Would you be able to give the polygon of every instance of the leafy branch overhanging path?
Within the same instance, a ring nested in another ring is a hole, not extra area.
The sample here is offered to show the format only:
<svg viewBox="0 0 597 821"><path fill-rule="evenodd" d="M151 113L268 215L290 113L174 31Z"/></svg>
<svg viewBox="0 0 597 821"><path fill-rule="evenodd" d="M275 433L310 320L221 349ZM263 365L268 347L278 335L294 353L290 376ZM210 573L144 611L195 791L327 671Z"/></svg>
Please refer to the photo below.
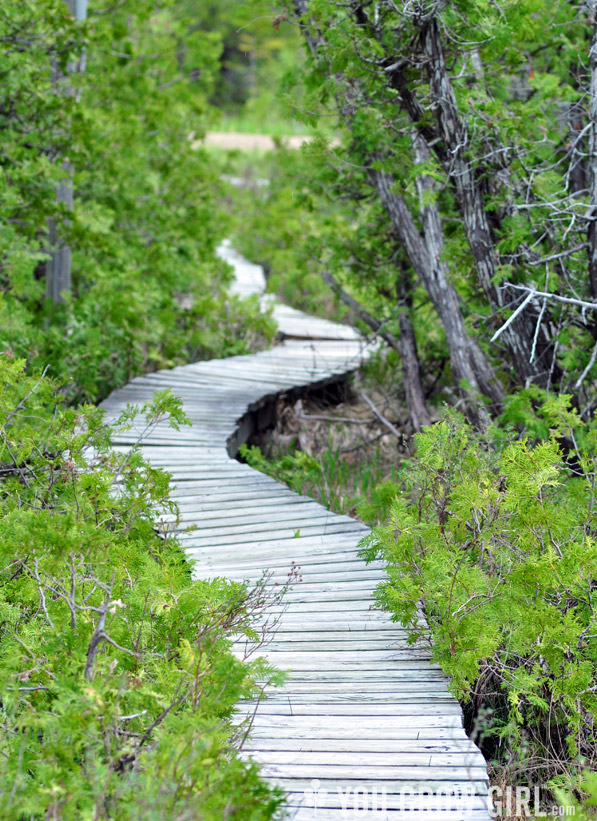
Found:
<svg viewBox="0 0 597 821"><path fill-rule="evenodd" d="M219 576L256 582L266 568L274 572L271 581L284 583L293 561L300 566L302 579L287 596L288 608L281 613L277 633L264 652L273 664L291 672L285 686L272 691L256 712L251 734L242 749L261 764L263 775L283 788L296 821L336 821L354 817L438 819L481 821L489 818L485 759L464 733L460 706L448 691L446 678L424 648L407 646L405 632L374 607L373 590L383 575L382 565L366 565L357 557L357 543L369 530L354 519L338 515L240 463L230 456L251 433L249 410L264 407L265 399L295 387L323 384L357 368L371 350L354 329L311 317L275 302L274 311L284 343L258 354L196 363L140 377L111 395L104 404L111 415L129 403L146 401L155 391L169 387L181 398L194 426L177 431L159 427L143 444L145 455L172 474L181 511L180 536L198 578ZM264 273L225 245L220 252L236 269L235 292L245 295L264 291ZM251 704L239 708L252 713Z"/></svg>

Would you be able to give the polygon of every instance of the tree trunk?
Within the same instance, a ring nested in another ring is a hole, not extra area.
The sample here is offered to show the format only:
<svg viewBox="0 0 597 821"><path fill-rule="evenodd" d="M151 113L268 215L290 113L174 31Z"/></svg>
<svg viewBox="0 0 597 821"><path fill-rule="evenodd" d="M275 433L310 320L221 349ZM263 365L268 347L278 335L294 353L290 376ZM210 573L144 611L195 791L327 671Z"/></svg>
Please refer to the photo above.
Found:
<svg viewBox="0 0 597 821"><path fill-rule="evenodd" d="M382 158L369 155L360 163L371 168L369 176L394 229L405 249L414 272L429 295L443 325L450 354L451 369L459 387L469 399L479 421L484 424L490 420L487 411L480 399L483 393L499 407L503 399L503 390L489 362L475 341L468 334L456 292L448 277L445 264L440 258L443 247L443 233L435 207L423 208L423 218L427 220L425 241L421 236L408 207L402 197L394 191L394 177L386 172L373 167ZM303 19L300 25L313 57L317 62L318 52L327 45L324 37L313 20L313 30L303 21L309 10L309 0L294 0L294 8ZM345 88L345 100L337 91L338 107L348 129L351 130L353 106L351 100L358 93L355 84L347 85L341 75L334 75L338 85ZM411 119L417 128L421 126L423 112L415 98L411 95L414 107ZM402 76L396 72L388 72L389 79ZM405 84L399 80L401 88Z"/></svg>
<svg viewBox="0 0 597 821"><path fill-rule="evenodd" d="M72 284L72 251L70 247L62 242L55 222L52 218L49 223L50 258L46 264L46 297L56 303L64 302L64 292L70 292ZM69 211L73 209L73 189L71 179L67 179L58 185L56 191L56 198L58 203L65 204ZM80 21L85 19L87 15L87 0L65 0L74 18ZM67 73L84 70L85 60L84 55L78 64L69 64ZM67 159L63 165L72 179L73 169ZM57 86L63 83L65 78L57 75L54 80ZM62 89L62 93L68 95L73 91L67 87Z"/></svg>
<svg viewBox="0 0 597 821"><path fill-rule="evenodd" d="M444 257L445 241L439 211L433 198L427 195L434 193L435 184L432 178L425 175L417 176L417 187L419 194L423 227L423 233L431 263L441 270L441 279L445 289L450 288L455 296L449 295L452 305L458 297L449 279L449 269ZM491 365L475 339L471 338L468 347L470 364L482 393L489 397L499 406L503 400L504 395L502 387ZM415 132L412 137L416 163L424 165L430 158L430 152L423 138Z"/></svg>
<svg viewBox="0 0 597 821"><path fill-rule="evenodd" d="M463 219L463 225L474 261L479 283L493 310L503 307L502 293L494 284L498 269L498 261L495 249L495 240L485 208L485 182L481 183L467 154L469 147L468 130L459 113L451 81L447 70L438 20L434 18L426 23L422 31L423 48L427 61L427 72L438 134L443 146L444 166L452 182ZM531 361L533 330L525 316L521 315L502 335L506 343L519 376L523 380L539 376L537 360Z"/></svg>
<svg viewBox="0 0 597 821"><path fill-rule="evenodd" d="M421 380L421 375L415 336L410 317L410 307L403 275L399 277L398 293L400 338L396 339L394 335L383 329L382 323L373 317L349 294L341 286L329 272L322 272L322 278L361 321L368 325L374 333L378 333L399 356L403 366L407 408L412 426L416 433L432 423L427 407Z"/></svg>
<svg viewBox="0 0 597 821"><path fill-rule="evenodd" d="M582 107L579 103L575 102L568 105L568 120L570 149L569 172L568 171L570 193L574 195L586 191L587 187L584 158L585 154L585 150L583 150L584 142L582 135L582 130L584 117Z"/></svg>
<svg viewBox="0 0 597 821"><path fill-rule="evenodd" d="M503 397L503 391L489 363L475 341L468 335L455 289L447 278L444 266L436 259L432 259L403 198L393 192L394 178L384 171L374 170L371 173L383 205L407 253L414 271L430 297L443 325L449 350L452 372L459 386L475 405L479 404L480 395L484 393L499 405ZM482 407L478 413L480 419L487 421L487 412ZM481 384L477 377L477 371L485 375Z"/></svg>
<svg viewBox="0 0 597 821"><path fill-rule="evenodd" d="M388 54L386 72L389 85L399 92L399 103L418 132L438 158L453 188L457 204L463 218L463 225L474 262L479 284L493 310L500 310L503 306L502 294L494 283L498 271L494 237L484 204L486 182L481 181L490 176L484 168L476 173L466 153L469 147L468 132L458 110L452 84L447 70L438 21L434 17L424 23L420 31L435 123L429 119L428 113L420 103L404 72L402 63L395 63ZM540 355L531 362L532 341L534 332L534 323L529 315L522 315L502 334L520 381L540 379L547 374L549 367L539 365ZM544 348L541 337L538 346L540 350Z"/></svg>
<svg viewBox="0 0 597 821"><path fill-rule="evenodd" d="M406 267L397 278L398 319L400 331L399 343L404 377L404 384L407 406L412 426L415 432L419 432L422 428L431 424L431 418L427 407L422 384L420 365L415 334L411 319L412 307L412 300L410 283L408 279L408 271Z"/></svg>
<svg viewBox="0 0 597 821"><path fill-rule="evenodd" d="M46 297L57 303L64 302L64 292L70 292L72 281L71 273L72 267L72 252L70 247L62 242L54 219L49 219L49 240L51 252L51 256L46 265ZM65 204L70 211L73 207L73 189L70 179L60 183L56 189L56 202ZM73 172L69 165L68 170Z"/></svg>

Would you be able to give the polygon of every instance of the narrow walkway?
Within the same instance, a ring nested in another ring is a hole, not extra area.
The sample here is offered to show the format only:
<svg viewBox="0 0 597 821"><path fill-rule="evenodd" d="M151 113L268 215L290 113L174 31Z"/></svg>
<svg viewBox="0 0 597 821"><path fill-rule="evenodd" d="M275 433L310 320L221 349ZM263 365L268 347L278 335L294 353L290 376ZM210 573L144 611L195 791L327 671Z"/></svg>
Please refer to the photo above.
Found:
<svg viewBox="0 0 597 821"><path fill-rule="evenodd" d="M357 557L357 543L369 530L351 518L335 514L231 458L269 406L266 399L297 386L322 385L358 367L370 352L355 330L306 315L277 304L273 309L285 341L271 350L252 355L197 363L141 377L111 395L104 404L111 415L129 402L148 400L154 391L169 387L181 398L194 427L179 431L157 429L143 447L147 456L172 474L182 517L180 537L199 577L227 576L231 579L257 581L266 567L275 573L272 581L284 582L293 561L301 567L302 580L288 595L288 609L281 614L279 629L264 653L278 667L291 671L287 685L273 692L258 709L250 737L243 749L262 765L262 774L284 788L295 821L336 821L353 818L469 819L476 821L488 820L486 767L483 758L464 733L460 707L448 692L446 679L425 650L406 645L405 631L374 607L373 590L383 575L382 566L367 566ZM264 289L263 271L224 247L222 254L235 268L237 293L257 293Z"/></svg>

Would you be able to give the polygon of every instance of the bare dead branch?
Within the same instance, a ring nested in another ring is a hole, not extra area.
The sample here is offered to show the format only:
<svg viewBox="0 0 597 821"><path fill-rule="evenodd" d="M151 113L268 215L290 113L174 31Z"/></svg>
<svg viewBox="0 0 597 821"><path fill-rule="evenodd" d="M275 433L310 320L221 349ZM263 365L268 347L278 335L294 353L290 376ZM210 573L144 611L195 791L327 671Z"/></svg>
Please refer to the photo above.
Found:
<svg viewBox="0 0 597 821"><path fill-rule="evenodd" d="M389 430L400 440L402 440L403 436L395 427L378 409L369 397L363 392L359 393L363 399L371 409L374 414L385 427Z"/></svg>

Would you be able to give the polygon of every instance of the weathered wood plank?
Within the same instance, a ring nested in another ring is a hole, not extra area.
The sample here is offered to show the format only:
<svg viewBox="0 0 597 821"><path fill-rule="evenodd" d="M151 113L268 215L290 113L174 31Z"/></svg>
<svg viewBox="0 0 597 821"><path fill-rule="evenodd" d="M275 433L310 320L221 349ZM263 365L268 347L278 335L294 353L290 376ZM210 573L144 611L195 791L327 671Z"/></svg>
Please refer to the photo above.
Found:
<svg viewBox="0 0 597 821"><path fill-rule="evenodd" d="M356 530L353 524L341 522L336 523L331 519L326 524L309 526L303 525L283 527L279 526L275 529L268 530L260 528L258 532L251 528L239 528L237 532L221 532L217 534L207 530L202 530L194 537L192 533L187 537L181 536L181 540L195 541L198 546L209 545L227 545L236 544L240 545L263 541L276 541L281 538L290 539L295 538L295 534L326 537L342 533L352 533L356 534L355 543L362 535L362 531ZM249 538L252 534L255 538Z"/></svg>
<svg viewBox="0 0 597 821"><path fill-rule="evenodd" d="M456 738L462 740L466 739L462 724L462 714L457 712L449 714L427 711L422 715L418 715L416 725L412 722L413 712L408 710L399 712L386 709L385 712L378 709L374 712L368 711L364 714L353 712L350 724L346 721L344 712L309 715L302 713L294 713L282 722L277 716L258 711L255 718L251 737L256 738L265 735L271 738L276 730L282 738L329 738L348 739L353 737L382 739L387 738ZM239 719L249 712L246 703L242 711L239 705ZM421 735L427 731L431 734L426 736ZM444 735L436 735L441 731Z"/></svg>
<svg viewBox="0 0 597 821"><path fill-rule="evenodd" d="M402 781L409 782L420 774L421 763L416 761L413 765L385 764L375 763L371 765L358 760L356 764L352 755L353 764L316 763L319 778L356 779L363 780L368 779ZM487 781L486 767L484 761L482 766L435 766L431 764L425 764L425 774L430 780L445 781L470 781L482 783ZM286 762L280 765L269 763L263 765L263 772L272 778L309 778L314 772L312 763L302 764Z"/></svg>
<svg viewBox="0 0 597 821"><path fill-rule="evenodd" d="M461 711L459 705L453 700L449 703L420 704L416 703L404 703L387 701L382 704L378 704L366 702L352 702L321 704L308 701L304 702L295 701L283 703L275 703L267 700L259 705L259 713L263 716L285 716L289 717L298 716L351 716L351 721L357 716L381 716L388 718L399 716L408 716L412 719L426 716L435 715L442 717L455 716L461 719ZM256 705L244 705L247 707Z"/></svg>
<svg viewBox="0 0 597 821"><path fill-rule="evenodd" d="M460 768L465 767L486 769L485 762L478 749L466 750L462 748L453 752L435 752L410 750L376 751L361 751L358 763L370 767L395 767L399 769L423 766L440 768L453 767ZM250 754L251 759L261 764L269 764L279 767L286 765L306 765L354 767L355 757L353 751L279 751L252 750Z"/></svg>
<svg viewBox="0 0 597 821"><path fill-rule="evenodd" d="M408 821L410 816L415 821L479 821L488 819L488 811L485 807L471 810L464 802L462 807L434 808L427 810L422 810L416 805L410 807L401 805L393 808L387 808L387 802L383 803L381 795L371 806L370 813L381 821ZM317 807L316 814L313 807L299 807L290 812L290 821L350 821L366 816L361 801L360 793L354 810L354 796L349 796L342 805L334 809Z"/></svg>
<svg viewBox="0 0 597 821"><path fill-rule="evenodd" d="M408 755L410 751L420 754L455 754L459 751L479 755L478 748L468 739L422 739L414 737L388 738L313 738L305 739L282 736L275 738L258 738L252 735L243 743L243 749L249 752L255 751L260 753L270 751L313 753L376 753Z"/></svg>

